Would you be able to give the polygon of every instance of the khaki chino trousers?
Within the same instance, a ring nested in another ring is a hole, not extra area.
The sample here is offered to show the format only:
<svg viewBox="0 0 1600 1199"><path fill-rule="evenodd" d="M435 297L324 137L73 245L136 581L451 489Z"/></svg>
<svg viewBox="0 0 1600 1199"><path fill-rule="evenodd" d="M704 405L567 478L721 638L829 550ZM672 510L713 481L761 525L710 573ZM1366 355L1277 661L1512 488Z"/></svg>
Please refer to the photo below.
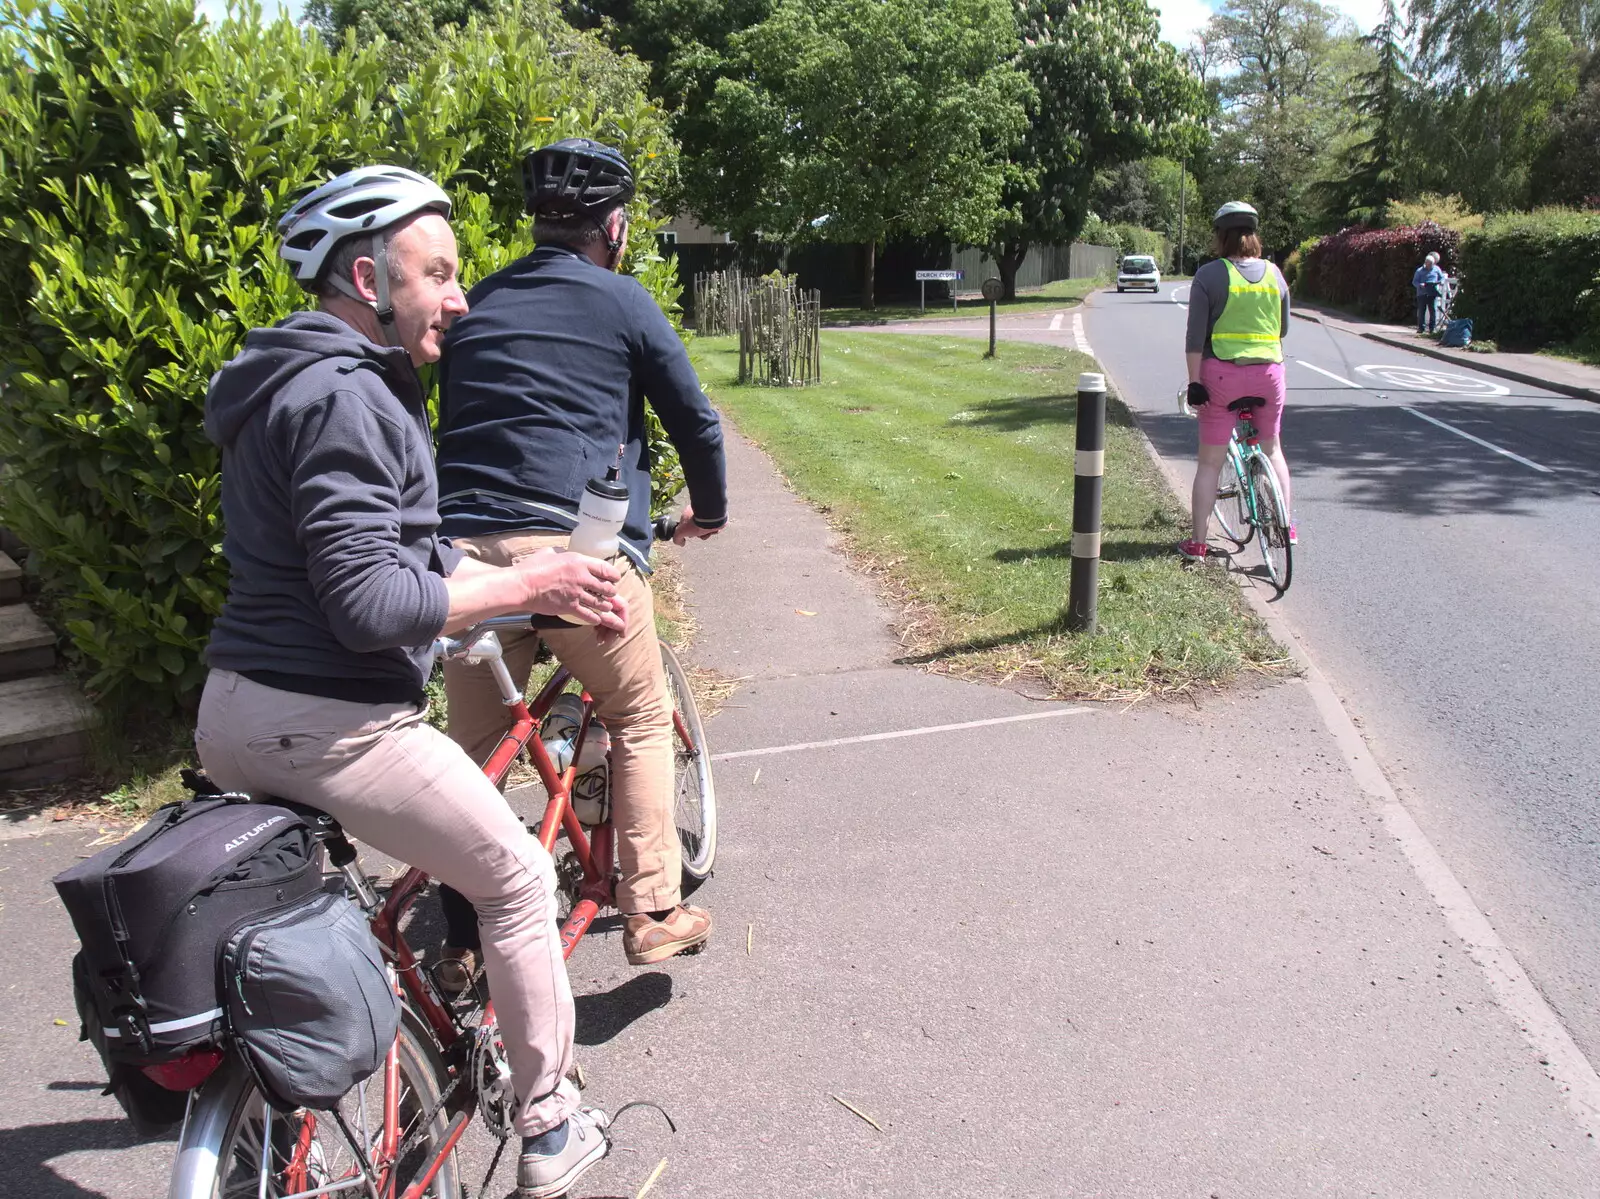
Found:
<svg viewBox="0 0 1600 1199"><path fill-rule="evenodd" d="M500 631L505 663L518 687L526 688L540 638L594 698L597 714L610 734L612 805L621 877L617 889L618 908L626 914L668 910L680 903L681 851L673 818L674 758L672 712L654 624L653 599L648 580L624 554L613 560L623 575L616 588L627 604L627 632L620 638L602 638L593 626L526 633ZM474 665L458 659L444 664L449 713L448 733L476 763L484 763L512 724L488 664ZM510 566L539 550L566 545L566 533L516 533L492 537L452 539L454 545L479 561Z"/></svg>

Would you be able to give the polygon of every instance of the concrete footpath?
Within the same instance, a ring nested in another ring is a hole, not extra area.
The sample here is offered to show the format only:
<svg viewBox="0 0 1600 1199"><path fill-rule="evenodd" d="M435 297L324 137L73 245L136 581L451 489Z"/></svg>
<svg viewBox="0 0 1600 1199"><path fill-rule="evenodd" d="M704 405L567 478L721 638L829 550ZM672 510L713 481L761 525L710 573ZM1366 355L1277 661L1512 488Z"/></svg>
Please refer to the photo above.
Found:
<svg viewBox="0 0 1600 1199"><path fill-rule="evenodd" d="M825 521L787 492L765 456L735 435L729 445L734 524L683 555L699 632L692 661L739 684L710 725L722 826L717 875L699 894L718 926L705 955L639 971L625 966L614 921L583 942L571 963L589 1100L609 1107L642 1097L664 1105L680 1126L676 1137L640 1111L621 1122L617 1150L579 1189L580 1196L633 1196L664 1158L652 1196L1196 1196L1574 1197L1595 1195L1600 1152L1431 901L1350 770L1299 679L1167 705L1057 704L901 667L887 612L833 549ZM94 828L21 824L0 841L0 936L11 949L11 980L1 988L0 1194L56 1198L159 1196L170 1144L138 1144L97 1089L97 1063L76 1037L67 973L71 933L47 879L94 846ZM476 1127L463 1153L481 1163L487 1145Z"/></svg>
<svg viewBox="0 0 1600 1199"><path fill-rule="evenodd" d="M1453 362L1470 369L1587 400L1600 402L1600 367L1535 353L1487 352L1442 347L1435 339L1417 333L1413 326L1389 324L1323 307L1296 299L1293 311L1295 316L1320 322L1377 342L1394 346L1443 361Z"/></svg>

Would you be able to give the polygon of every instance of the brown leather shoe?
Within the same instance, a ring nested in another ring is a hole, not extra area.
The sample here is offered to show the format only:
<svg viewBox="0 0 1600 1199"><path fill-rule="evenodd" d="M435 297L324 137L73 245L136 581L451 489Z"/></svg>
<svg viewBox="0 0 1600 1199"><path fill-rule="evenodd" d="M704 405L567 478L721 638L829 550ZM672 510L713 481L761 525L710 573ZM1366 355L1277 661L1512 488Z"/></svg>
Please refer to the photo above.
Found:
<svg viewBox="0 0 1600 1199"><path fill-rule="evenodd" d="M439 959L433 970L434 983L442 990L453 997L464 993L471 985L478 968L478 956L473 949L456 947L446 944L441 946Z"/></svg>
<svg viewBox="0 0 1600 1199"><path fill-rule="evenodd" d="M656 921L647 913L631 915L626 918L624 930L624 948L627 961L634 966L652 964L686 951L698 949L707 942L712 928L712 919L708 912L691 906L681 905L672 910L663 921Z"/></svg>

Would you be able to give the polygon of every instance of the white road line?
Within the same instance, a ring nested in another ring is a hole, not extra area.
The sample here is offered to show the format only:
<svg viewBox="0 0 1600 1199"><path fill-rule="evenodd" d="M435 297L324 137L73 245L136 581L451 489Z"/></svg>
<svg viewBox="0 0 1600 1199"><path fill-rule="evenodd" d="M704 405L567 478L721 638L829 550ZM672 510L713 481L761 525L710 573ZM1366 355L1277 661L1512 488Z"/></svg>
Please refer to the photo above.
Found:
<svg viewBox="0 0 1600 1199"><path fill-rule="evenodd" d="M1296 357L1295 362L1349 387L1357 389L1362 389L1361 385Z"/></svg>
<svg viewBox="0 0 1600 1199"><path fill-rule="evenodd" d="M1413 408L1401 405L1401 410L1499 454L1541 473L1551 474L1556 473L1550 468L1542 465Z"/></svg>
<svg viewBox="0 0 1600 1199"><path fill-rule="evenodd" d="M1073 315L1073 334L1078 351L1090 357L1094 356L1085 334L1082 315L1079 311Z"/></svg>
<svg viewBox="0 0 1600 1199"><path fill-rule="evenodd" d="M1496 1001L1539 1056L1547 1076L1557 1084L1578 1122L1591 1136L1600 1137L1600 1074L1573 1040L1566 1028L1398 797L1344 705L1283 614L1260 595L1257 587L1240 587L1247 601L1304 668L1304 683L1324 725L1342 752L1355 783L1371 800L1419 881L1425 886L1452 933L1462 941L1470 959L1480 968ZM1187 501L1188 482L1144 435L1143 444L1177 498Z"/></svg>
<svg viewBox="0 0 1600 1199"><path fill-rule="evenodd" d="M1189 300L1190 284L1185 284L1177 287L1170 293L1169 299L1176 304L1187 304ZM1181 297L1179 293L1183 293Z"/></svg>
<svg viewBox="0 0 1600 1199"><path fill-rule="evenodd" d="M1049 331L1059 331L1063 322L1064 313L1057 313L1053 316L1049 327Z"/></svg>
<svg viewBox="0 0 1600 1199"><path fill-rule="evenodd" d="M713 762L780 754L951 732L1014 723L1087 714L1096 710L1086 707L1062 709L1054 709L1005 717L824 740L739 751L726 752L712 755Z"/></svg>

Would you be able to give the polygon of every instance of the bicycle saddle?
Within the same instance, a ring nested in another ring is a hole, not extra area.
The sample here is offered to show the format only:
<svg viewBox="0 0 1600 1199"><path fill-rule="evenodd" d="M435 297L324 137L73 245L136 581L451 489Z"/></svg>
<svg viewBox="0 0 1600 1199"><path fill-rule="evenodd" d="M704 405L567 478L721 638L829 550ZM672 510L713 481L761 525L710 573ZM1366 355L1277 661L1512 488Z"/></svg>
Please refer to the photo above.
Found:
<svg viewBox="0 0 1600 1199"><path fill-rule="evenodd" d="M1248 396L1231 401L1227 406L1227 410L1233 412L1248 411L1264 405L1266 401L1264 397Z"/></svg>
<svg viewBox="0 0 1600 1199"><path fill-rule="evenodd" d="M337 820L321 809L291 799L262 793L242 794L222 791L203 770L184 768L180 773L181 781L196 797L215 796L226 798L231 802L268 803L285 808L299 815L319 838L329 839L343 837L342 829Z"/></svg>

